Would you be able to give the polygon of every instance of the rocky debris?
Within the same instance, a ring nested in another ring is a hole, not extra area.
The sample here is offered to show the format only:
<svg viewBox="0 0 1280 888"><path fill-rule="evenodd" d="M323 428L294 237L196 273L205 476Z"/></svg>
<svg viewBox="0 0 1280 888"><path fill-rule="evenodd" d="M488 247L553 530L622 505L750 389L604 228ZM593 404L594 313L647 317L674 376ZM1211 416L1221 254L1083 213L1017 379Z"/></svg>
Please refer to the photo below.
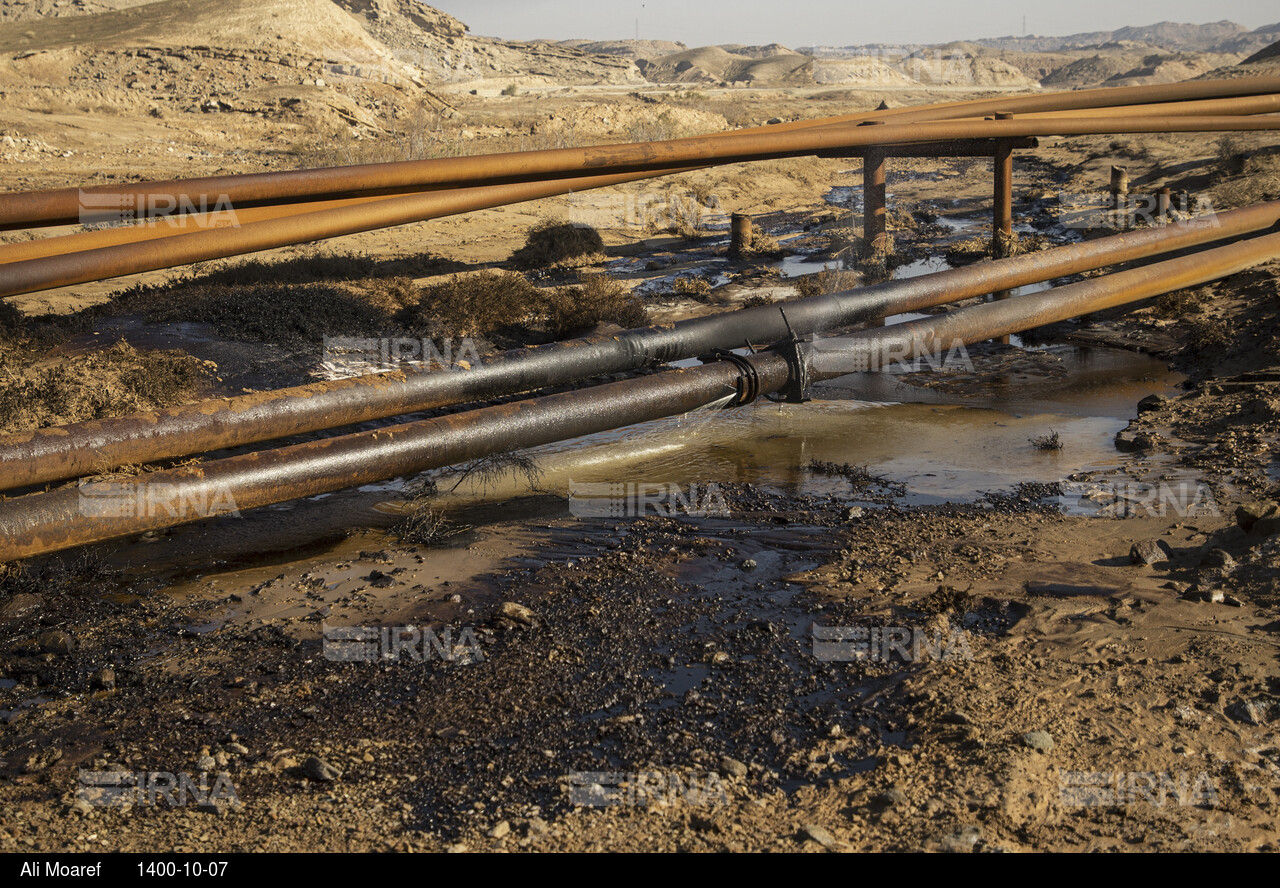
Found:
<svg viewBox="0 0 1280 888"><path fill-rule="evenodd" d="M1052 737L1048 732L1041 730L1034 730L1021 735L1023 744L1032 749L1037 751L1046 753L1052 751L1055 747L1055 743Z"/></svg>
<svg viewBox="0 0 1280 888"><path fill-rule="evenodd" d="M806 824L801 826L798 832L798 836L802 841L807 840L813 841L825 848L830 849L836 848L842 844L826 828L813 824Z"/></svg>
<svg viewBox="0 0 1280 888"><path fill-rule="evenodd" d="M1228 571L1236 566L1236 562L1229 552L1219 547L1214 547L1201 559L1200 566Z"/></svg>
<svg viewBox="0 0 1280 888"><path fill-rule="evenodd" d="M41 633L37 639L38 648L43 652L59 656L67 656L74 652L75 644L71 635L65 631L53 629Z"/></svg>
<svg viewBox="0 0 1280 888"><path fill-rule="evenodd" d="M1150 565L1170 560L1173 554L1171 549L1165 541L1158 539L1145 539L1132 544L1129 555L1130 563L1136 565Z"/></svg>
<svg viewBox="0 0 1280 888"><path fill-rule="evenodd" d="M1262 726L1280 718L1280 699L1266 695L1242 699L1230 705L1225 712L1235 721L1256 726Z"/></svg>
<svg viewBox="0 0 1280 888"><path fill-rule="evenodd" d="M303 775L312 780L319 782L334 782L341 778L343 772L320 757L312 755L305 759L301 767Z"/></svg>
<svg viewBox="0 0 1280 888"><path fill-rule="evenodd" d="M722 756L719 761L719 771L723 776L737 778L743 778L747 776L749 770L746 764L734 758L727 756Z"/></svg>
<svg viewBox="0 0 1280 888"><path fill-rule="evenodd" d="M43 602L39 596L29 593L19 593L14 595L0 606L0 619L19 619L39 613Z"/></svg>
<svg viewBox="0 0 1280 888"><path fill-rule="evenodd" d="M1166 395L1156 393L1143 398L1137 404L1136 409L1139 414L1150 412L1158 410L1170 400Z"/></svg>
<svg viewBox="0 0 1280 888"><path fill-rule="evenodd" d="M1133 431L1128 428L1117 433L1114 440L1114 445L1117 450L1124 453L1147 452L1158 449L1160 441L1159 435L1148 431Z"/></svg>
<svg viewBox="0 0 1280 888"><path fill-rule="evenodd" d="M539 624L539 620L535 612L526 606L512 601L507 601L502 604L496 621L505 628L533 628Z"/></svg>
<svg viewBox="0 0 1280 888"><path fill-rule="evenodd" d="M110 667L105 667L94 672L90 678L90 684L95 688L102 690L114 690L117 684L117 678L115 670Z"/></svg>
<svg viewBox="0 0 1280 888"><path fill-rule="evenodd" d="M1254 536L1272 536L1280 534L1280 504L1269 501L1244 504L1236 509L1235 518L1238 526L1247 533Z"/></svg>
<svg viewBox="0 0 1280 888"><path fill-rule="evenodd" d="M1179 596L1183 600L1207 603L1226 603L1226 596L1224 591L1219 589L1208 590L1199 588L1198 586L1192 586Z"/></svg>
<svg viewBox="0 0 1280 888"><path fill-rule="evenodd" d="M982 835L980 827L972 825L968 825L955 832L935 838L933 844L939 850L948 853L970 853L974 850Z"/></svg>

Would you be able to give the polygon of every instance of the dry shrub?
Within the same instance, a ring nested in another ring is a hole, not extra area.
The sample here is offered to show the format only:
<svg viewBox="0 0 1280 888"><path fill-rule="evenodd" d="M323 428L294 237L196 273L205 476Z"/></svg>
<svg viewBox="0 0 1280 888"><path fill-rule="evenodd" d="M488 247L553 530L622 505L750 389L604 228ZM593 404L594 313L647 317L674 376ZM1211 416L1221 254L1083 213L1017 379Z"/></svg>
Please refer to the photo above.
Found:
<svg viewBox="0 0 1280 888"><path fill-rule="evenodd" d="M242 286L265 283L367 282L374 279L422 277L462 270L468 266L453 260L434 257L424 253L392 257L377 257L362 253L347 253L322 250L282 260L270 259L251 259L219 265L199 264L193 267L197 273L183 282Z"/></svg>
<svg viewBox="0 0 1280 888"><path fill-rule="evenodd" d="M411 505L406 515L392 527L392 531L402 542L419 545L429 548L439 545L448 539L470 529L464 526L457 526L447 520L443 511L438 511L427 502L419 502Z"/></svg>
<svg viewBox="0 0 1280 888"><path fill-rule="evenodd" d="M503 331L537 322L545 312L546 294L518 273L505 271L486 271L475 274L455 275L447 281L423 288L418 306L414 310L415 319L437 328L440 335L451 337L478 337L490 339Z"/></svg>
<svg viewBox="0 0 1280 888"><path fill-rule="evenodd" d="M394 283L382 282L368 289L346 284L289 284L273 283L230 285L201 283L143 288L122 295L110 304L113 310L142 311L150 322L203 322L212 324L220 335L229 339L272 343L288 347L315 346L328 335L363 336L408 332L396 321L396 314L418 298L417 288L406 279Z"/></svg>
<svg viewBox="0 0 1280 888"><path fill-rule="evenodd" d="M1245 171L1245 165L1248 153L1245 143L1238 135L1223 135L1216 142L1216 164L1220 173L1225 176L1234 176L1239 175Z"/></svg>
<svg viewBox="0 0 1280 888"><path fill-rule="evenodd" d="M542 220L529 231L524 246L511 255L510 261L518 267L529 268L576 267L590 264L603 260L604 243L598 232L590 226L555 220Z"/></svg>
<svg viewBox="0 0 1280 888"><path fill-rule="evenodd" d="M1058 451L1062 450L1064 445L1059 432L1051 430L1050 434L1037 436L1028 439L1031 444L1037 449L1047 451Z"/></svg>
<svg viewBox="0 0 1280 888"><path fill-rule="evenodd" d="M823 271L799 277L796 281L796 287L801 296L809 297L829 294L855 288L859 281L859 275L855 272L839 268L824 267Z"/></svg>
<svg viewBox="0 0 1280 888"><path fill-rule="evenodd" d="M785 255L785 251L781 246L777 239L771 236L757 233L755 234L749 247L745 253L754 257L778 258Z"/></svg>
<svg viewBox="0 0 1280 888"><path fill-rule="evenodd" d="M546 290L536 287L518 272L488 272L456 277L423 290L420 304L413 312L413 321L432 328L437 335L456 337L476 336L488 339L515 333L517 329L543 325L549 333L558 338L608 322L624 327L642 326L648 321L643 304L623 284L602 274L582 274L578 285Z"/></svg>
<svg viewBox="0 0 1280 888"><path fill-rule="evenodd" d="M1269 154L1249 156L1242 161L1241 168L1242 174L1214 188L1215 204L1222 207L1240 207L1267 201L1280 199L1280 155Z"/></svg>
<svg viewBox="0 0 1280 888"><path fill-rule="evenodd" d="M701 300L711 293L712 287L709 281L700 277L691 276L691 277L677 277L672 285L675 294Z"/></svg>
<svg viewBox="0 0 1280 888"><path fill-rule="evenodd" d="M583 274L578 286L561 287L551 293L548 306L547 329L558 338L589 329L601 323L612 323L624 328L640 327L647 324L647 313L639 297L631 292L625 285L602 274Z"/></svg>
<svg viewBox="0 0 1280 888"><path fill-rule="evenodd" d="M919 223L913 214L909 210L894 208L886 210L886 227L890 230L915 230L919 227Z"/></svg>
<svg viewBox="0 0 1280 888"><path fill-rule="evenodd" d="M1204 304L1212 299L1213 293L1209 287L1202 287L1197 289L1183 289L1164 294L1157 299L1154 306L1156 314L1165 318L1178 318L1201 311Z"/></svg>
<svg viewBox="0 0 1280 888"><path fill-rule="evenodd" d="M946 260L952 265L966 265L990 257L992 253L992 246L990 238L981 236L976 236L959 240L946 248Z"/></svg>
<svg viewBox="0 0 1280 888"><path fill-rule="evenodd" d="M8 433L152 410L186 402L195 396L211 371L212 366L180 351L140 351L121 341L107 350L90 353L56 363L32 364L33 353L16 348L0 349L0 432Z"/></svg>

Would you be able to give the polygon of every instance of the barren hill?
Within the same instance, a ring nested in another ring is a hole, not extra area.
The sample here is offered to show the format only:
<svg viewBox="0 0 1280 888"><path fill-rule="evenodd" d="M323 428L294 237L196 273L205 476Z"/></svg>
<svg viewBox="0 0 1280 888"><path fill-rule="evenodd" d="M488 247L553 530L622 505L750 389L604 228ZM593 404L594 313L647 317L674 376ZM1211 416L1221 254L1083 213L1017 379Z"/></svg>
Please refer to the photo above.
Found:
<svg viewBox="0 0 1280 888"><path fill-rule="evenodd" d="M42 18L0 26L0 52L20 52L90 46L103 49L149 46L165 47L208 46L230 49L267 49L325 57L335 53L348 52L376 55L381 48L354 19L328 0L169 0L89 15Z"/></svg>
<svg viewBox="0 0 1280 888"><path fill-rule="evenodd" d="M733 53L716 45L692 49L664 56L652 61L643 61L638 65L647 79L657 82L693 83L738 82L777 85L806 85L814 83L813 58L779 47L780 53L761 56ZM762 48L746 48L757 51Z"/></svg>

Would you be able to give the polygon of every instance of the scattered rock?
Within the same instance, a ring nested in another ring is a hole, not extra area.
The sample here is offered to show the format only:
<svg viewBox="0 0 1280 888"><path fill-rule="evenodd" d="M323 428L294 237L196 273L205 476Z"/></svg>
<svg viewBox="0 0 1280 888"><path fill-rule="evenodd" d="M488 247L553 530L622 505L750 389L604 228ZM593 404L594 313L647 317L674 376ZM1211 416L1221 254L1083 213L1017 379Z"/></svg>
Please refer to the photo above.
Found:
<svg viewBox="0 0 1280 888"><path fill-rule="evenodd" d="M981 837L981 829L976 826L966 826L957 832L935 840L936 844L941 851L952 853L971 853Z"/></svg>
<svg viewBox="0 0 1280 888"><path fill-rule="evenodd" d="M723 776L741 778L746 776L749 770L747 764L728 756L722 756L719 761L719 771Z"/></svg>
<svg viewBox="0 0 1280 888"><path fill-rule="evenodd" d="M1169 401L1168 397L1162 394L1157 393L1148 396L1140 400L1137 405L1137 412L1140 414L1156 410Z"/></svg>
<svg viewBox="0 0 1280 888"><path fill-rule="evenodd" d="M1042 752L1047 752L1052 751L1055 747L1055 743L1051 735L1047 731L1038 730L1025 733L1022 737L1022 742L1029 748Z"/></svg>
<svg viewBox="0 0 1280 888"><path fill-rule="evenodd" d="M499 621L506 621L511 624L527 627L535 627L538 623L538 619L534 611L527 607L516 602L508 601L502 604L499 616Z"/></svg>
<svg viewBox="0 0 1280 888"><path fill-rule="evenodd" d="M0 619L17 619L32 615L38 612L42 606L42 601L39 596L29 593L19 593L14 595L0 607Z"/></svg>
<svg viewBox="0 0 1280 888"><path fill-rule="evenodd" d="M1157 539L1146 539L1134 543L1129 554L1131 564L1138 565L1149 565L1169 560L1173 552L1165 541Z"/></svg>
<svg viewBox="0 0 1280 888"><path fill-rule="evenodd" d="M488 836L494 839L501 839L507 836L511 831L511 827L509 821L503 820L497 824L489 831Z"/></svg>
<svg viewBox="0 0 1280 888"><path fill-rule="evenodd" d="M40 634L37 640L39 648L43 652L60 656L65 656L71 654L75 647L74 641L69 634L61 630L49 630Z"/></svg>
<svg viewBox="0 0 1280 888"><path fill-rule="evenodd" d="M872 800L874 804L884 808L905 807L908 803L908 798L905 792L896 786L875 795Z"/></svg>
<svg viewBox="0 0 1280 888"><path fill-rule="evenodd" d="M217 767L217 763L213 756L205 752L196 759L195 765L197 772L208 772L212 771Z"/></svg>
<svg viewBox="0 0 1280 888"><path fill-rule="evenodd" d="M302 770L305 776L318 782L333 782L339 779L342 774L340 770L317 756L310 756L302 763Z"/></svg>
<svg viewBox="0 0 1280 888"><path fill-rule="evenodd" d="M1236 565L1235 559L1225 550L1218 547L1213 547L1203 558L1199 564L1204 567L1218 568L1224 570L1232 570Z"/></svg>
<svg viewBox="0 0 1280 888"><path fill-rule="evenodd" d="M1236 509L1235 517L1238 527L1247 532L1252 532L1258 521L1275 516L1280 509L1275 502L1256 502L1243 505Z"/></svg>
<svg viewBox="0 0 1280 888"><path fill-rule="evenodd" d="M104 690L113 690L117 683L116 674L113 668L109 667L105 667L98 670L92 674L90 681L93 687Z"/></svg>
<svg viewBox="0 0 1280 888"><path fill-rule="evenodd" d="M1116 434L1114 441L1115 448L1121 452L1142 452L1156 450L1159 441L1159 437L1149 432L1140 432L1131 435L1126 429Z"/></svg>
<svg viewBox="0 0 1280 888"><path fill-rule="evenodd" d="M800 827L798 835L801 841L808 840L814 841L826 848L833 848L840 844L832 834L827 830L820 826L812 824L807 824Z"/></svg>
<svg viewBox="0 0 1280 888"><path fill-rule="evenodd" d="M1256 726L1265 725L1280 716L1280 701L1264 696L1242 699L1228 707L1226 711L1227 715L1236 721Z"/></svg>
<svg viewBox="0 0 1280 888"><path fill-rule="evenodd" d="M743 571L753 571L758 567L757 562L753 559L748 558L741 562L740 567Z"/></svg>

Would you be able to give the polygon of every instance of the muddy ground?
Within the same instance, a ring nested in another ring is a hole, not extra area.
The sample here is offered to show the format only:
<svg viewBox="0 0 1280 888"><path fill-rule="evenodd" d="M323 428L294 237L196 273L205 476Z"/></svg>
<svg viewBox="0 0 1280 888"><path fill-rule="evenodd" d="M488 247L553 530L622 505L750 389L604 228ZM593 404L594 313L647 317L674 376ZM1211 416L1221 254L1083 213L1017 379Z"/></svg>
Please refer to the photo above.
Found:
<svg viewBox="0 0 1280 888"><path fill-rule="evenodd" d="M3 567L0 612L0 850L940 850L1276 850L1280 777L1277 554L1280 526L1263 506L1279 498L1274 451L1280 427L1280 354L1275 345L1278 266L1274 263L1199 290L1025 336L1024 346L975 348L972 373L903 376L898 399L1009 397L1044 377L1073 385L1042 342L1142 351L1180 373L1180 389L1153 382L1132 397L1129 427L1100 439L1105 458L1051 482L1008 475L998 489L927 502L913 495L925 478L797 458L791 483L745 483L732 476L694 478L719 485L716 515L575 518L563 489L517 474L451 511L441 532L404 539L405 487L392 484ZM534 293L505 319L449 311L423 294L460 276L518 270L544 293L580 285L585 270L619 281L656 321L855 284L873 275L843 262L858 249L855 206L832 188L857 189L857 161L796 160L737 167L619 190L621 203L553 200L268 254L259 264L236 262L19 298L3 352L6 431L293 383L321 376L320 336L475 332L481 350L552 339L551 309ZM1053 140L1018 161L1018 214L1027 246L1063 238L1055 195L1102 189L1113 163L1127 165L1135 188L1167 184L1223 207L1276 196L1265 139L1248 139L1224 152L1200 137ZM941 225L937 216L980 214L989 203L989 162L906 161L889 172L898 265L964 254L977 229ZM601 250L578 267L518 269L510 258L537 220L642 205L657 195L708 209L695 226L601 225ZM178 806L136 793L131 805L103 806L83 771L210 775L215 797ZM338 662L331 628L413 626L450 639L443 651L409 635L398 662ZM723 213L747 211L777 247L743 260L725 256ZM779 420L802 442L813 405L786 407ZM1164 482L1194 499L1144 500ZM445 491L459 472L431 476Z"/></svg>

